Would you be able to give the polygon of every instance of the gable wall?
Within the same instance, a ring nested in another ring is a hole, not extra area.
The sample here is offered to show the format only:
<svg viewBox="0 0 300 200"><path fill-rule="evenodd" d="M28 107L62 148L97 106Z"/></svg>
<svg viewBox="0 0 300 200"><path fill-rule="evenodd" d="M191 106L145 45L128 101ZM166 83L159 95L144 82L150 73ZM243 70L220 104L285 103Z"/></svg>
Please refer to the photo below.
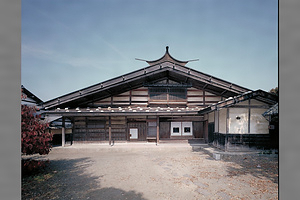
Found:
<svg viewBox="0 0 300 200"><path fill-rule="evenodd" d="M165 104L177 106L182 107L205 107L211 104L221 101L222 97L213 94L202 90L197 89L192 87L187 89L187 96L186 100L182 100L169 102L165 101L156 101L150 100L148 93L148 87L141 87L136 89L126 92L94 102L93 105L96 107L105 107L112 106L116 107L121 106L119 107L126 106L157 106Z"/></svg>

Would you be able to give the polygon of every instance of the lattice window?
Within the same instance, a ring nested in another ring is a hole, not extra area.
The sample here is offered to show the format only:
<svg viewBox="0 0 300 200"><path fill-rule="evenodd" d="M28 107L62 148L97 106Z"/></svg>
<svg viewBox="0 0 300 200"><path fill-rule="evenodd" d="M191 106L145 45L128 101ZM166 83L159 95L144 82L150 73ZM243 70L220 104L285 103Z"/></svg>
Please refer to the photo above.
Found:
<svg viewBox="0 0 300 200"><path fill-rule="evenodd" d="M187 93L185 88L169 88L169 99L170 101L175 100L185 100L187 97Z"/></svg>
<svg viewBox="0 0 300 200"><path fill-rule="evenodd" d="M186 88L174 88L156 87L152 87L154 88L149 88L149 94L150 100L160 100L173 101L186 100L187 96L187 92Z"/></svg>
<svg viewBox="0 0 300 200"><path fill-rule="evenodd" d="M155 100L167 100L167 88L149 88L149 93L150 99Z"/></svg>

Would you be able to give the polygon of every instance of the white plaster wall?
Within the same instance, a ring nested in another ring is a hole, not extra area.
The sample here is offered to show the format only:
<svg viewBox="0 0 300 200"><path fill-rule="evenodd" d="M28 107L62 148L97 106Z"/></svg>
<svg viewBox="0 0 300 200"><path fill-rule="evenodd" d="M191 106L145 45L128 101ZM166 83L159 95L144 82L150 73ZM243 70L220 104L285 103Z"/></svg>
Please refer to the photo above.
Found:
<svg viewBox="0 0 300 200"><path fill-rule="evenodd" d="M248 108L228 108L229 110L229 120L228 118L229 133L233 133L240 134L248 133ZM236 119L236 117L240 117L240 120Z"/></svg>
<svg viewBox="0 0 300 200"><path fill-rule="evenodd" d="M264 105L268 105L255 99L251 99L250 102L251 106L257 105L261 106Z"/></svg>
<svg viewBox="0 0 300 200"><path fill-rule="evenodd" d="M268 134L269 132L269 131L268 127L269 123L262 115L267 109L257 108L251 108L250 113L250 133L257 134Z"/></svg>
<svg viewBox="0 0 300 200"><path fill-rule="evenodd" d="M187 101L192 102L193 101L197 101L195 102L199 101L203 101L203 97L187 97Z"/></svg>
<svg viewBox="0 0 300 200"><path fill-rule="evenodd" d="M227 112L227 108L222 108L224 109L219 110L219 133L226 133L226 124Z"/></svg>
<svg viewBox="0 0 300 200"><path fill-rule="evenodd" d="M235 105L243 105L248 106L249 105L249 101L247 99L246 101L240 102Z"/></svg>

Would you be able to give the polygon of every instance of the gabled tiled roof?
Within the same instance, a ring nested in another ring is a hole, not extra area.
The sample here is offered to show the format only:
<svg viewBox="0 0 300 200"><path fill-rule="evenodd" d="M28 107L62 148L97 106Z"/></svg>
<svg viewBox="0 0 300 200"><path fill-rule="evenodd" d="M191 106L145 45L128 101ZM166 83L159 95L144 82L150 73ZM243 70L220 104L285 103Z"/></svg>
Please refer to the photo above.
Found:
<svg viewBox="0 0 300 200"><path fill-rule="evenodd" d="M255 99L259 101L263 102L267 104L272 105L276 104L278 102L278 98L277 96L270 93L266 92L262 90L255 90L257 91L252 91L246 92L240 95L227 98L226 100L218 102L217 104L213 104L204 109L199 111L199 114L203 114L211 112L220 108L224 108L229 107L241 102L251 99Z"/></svg>
<svg viewBox="0 0 300 200"><path fill-rule="evenodd" d="M278 115L278 103L277 103L265 112L261 115L265 116L269 116Z"/></svg>
<svg viewBox="0 0 300 200"><path fill-rule="evenodd" d="M21 86L22 91L26 96L26 97L31 99L34 101L30 101L30 100L25 98L23 99L22 100L22 101L32 103L34 103L38 105L42 103L43 103L43 101L27 89L22 85Z"/></svg>
<svg viewBox="0 0 300 200"><path fill-rule="evenodd" d="M166 52L165 56L158 60L160 62L153 61L153 65L137 70L91 86L53 99L43 103L43 107L46 109L53 109L57 107L65 108L66 107L75 108L79 106L85 107L89 103L109 97L124 92L144 86L145 83L156 82L166 78L181 83L191 84L194 88L203 89L216 95L227 97L238 95L251 90L215 77L192 69L182 65L186 62L176 60L170 57L171 61L166 56L170 55Z"/></svg>

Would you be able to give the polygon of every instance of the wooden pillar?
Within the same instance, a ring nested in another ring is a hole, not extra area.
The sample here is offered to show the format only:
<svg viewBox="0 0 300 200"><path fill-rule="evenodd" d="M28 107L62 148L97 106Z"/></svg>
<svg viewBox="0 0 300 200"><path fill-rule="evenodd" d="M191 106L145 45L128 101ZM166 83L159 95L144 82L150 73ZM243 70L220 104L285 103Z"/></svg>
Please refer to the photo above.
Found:
<svg viewBox="0 0 300 200"><path fill-rule="evenodd" d="M156 145L160 144L159 143L159 116L157 116L157 124L156 122L157 127L157 131L156 140L157 140Z"/></svg>
<svg viewBox="0 0 300 200"><path fill-rule="evenodd" d="M132 90L130 90L129 95L129 105L133 104L132 103Z"/></svg>
<svg viewBox="0 0 300 200"><path fill-rule="evenodd" d="M65 117L62 117L62 147L66 146L65 145Z"/></svg>
<svg viewBox="0 0 300 200"><path fill-rule="evenodd" d="M203 90L203 106L205 106L206 105L205 100L205 90Z"/></svg>
<svg viewBox="0 0 300 200"><path fill-rule="evenodd" d="M74 117L71 118L72 127L71 140L71 146L73 143L73 138L75 130L75 124L74 126L75 122Z"/></svg>
<svg viewBox="0 0 300 200"><path fill-rule="evenodd" d="M111 145L111 137L112 139L111 130L111 116L109 116L109 145Z"/></svg>
<svg viewBox="0 0 300 200"><path fill-rule="evenodd" d="M125 139L128 141L129 140L128 135L128 127L127 116L125 116Z"/></svg>

